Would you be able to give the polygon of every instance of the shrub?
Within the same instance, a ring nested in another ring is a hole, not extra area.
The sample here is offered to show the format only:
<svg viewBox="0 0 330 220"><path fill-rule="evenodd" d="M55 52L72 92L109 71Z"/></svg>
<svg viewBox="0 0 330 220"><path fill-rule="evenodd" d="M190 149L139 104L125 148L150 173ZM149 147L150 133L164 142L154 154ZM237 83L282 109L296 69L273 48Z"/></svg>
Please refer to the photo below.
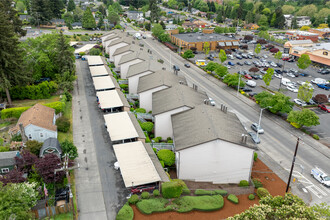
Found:
<svg viewBox="0 0 330 220"><path fill-rule="evenodd" d="M190 195L191 192L190 191L187 187L186 189L182 189L182 194L186 195Z"/></svg>
<svg viewBox="0 0 330 220"><path fill-rule="evenodd" d="M153 148L154 153L157 154L157 148Z"/></svg>
<svg viewBox="0 0 330 220"><path fill-rule="evenodd" d="M151 133L154 127L154 124L151 122L143 122L141 125L142 130L147 131L149 133Z"/></svg>
<svg viewBox="0 0 330 220"><path fill-rule="evenodd" d="M63 112L65 104L66 103L64 103L60 101L56 101L58 102L47 103L49 104L45 104L43 105L54 109L55 109L55 113L57 114L61 112Z"/></svg>
<svg viewBox="0 0 330 220"><path fill-rule="evenodd" d="M132 208L127 204L125 204L119 211L116 217L116 220L133 220L134 217L134 213Z"/></svg>
<svg viewBox="0 0 330 220"><path fill-rule="evenodd" d="M238 204L239 200L238 199L235 195L231 194L229 195L228 195L227 199L233 203L236 204Z"/></svg>
<svg viewBox="0 0 330 220"><path fill-rule="evenodd" d="M150 197L150 196L149 192L145 192L147 191L141 193L141 198L144 199L149 199Z"/></svg>
<svg viewBox="0 0 330 220"><path fill-rule="evenodd" d="M270 194L267 189L260 187L257 189L257 194L259 198L262 198L266 196L270 195Z"/></svg>
<svg viewBox="0 0 330 220"><path fill-rule="evenodd" d="M152 138L153 142L155 143L159 143L158 139L156 138Z"/></svg>
<svg viewBox="0 0 330 220"><path fill-rule="evenodd" d="M246 180L241 180L239 184L240 187L244 187L249 186L249 182Z"/></svg>
<svg viewBox="0 0 330 220"><path fill-rule="evenodd" d="M179 198L182 193L182 185L178 182L173 181L171 182L166 182L162 183L161 188L162 189L162 193L163 197L167 199L174 198Z"/></svg>
<svg viewBox="0 0 330 220"><path fill-rule="evenodd" d="M164 161L160 161L161 166L164 168L165 166Z"/></svg>
<svg viewBox="0 0 330 220"><path fill-rule="evenodd" d="M101 49L97 48L93 48L89 50L89 55L99 55L101 53Z"/></svg>
<svg viewBox="0 0 330 220"><path fill-rule="evenodd" d="M175 162L175 156L174 152L170 151L172 150L164 149L162 149L158 151L157 155L160 161L161 160L165 162L163 163L167 166L172 166Z"/></svg>
<svg viewBox="0 0 330 220"><path fill-rule="evenodd" d="M18 119L23 112L30 108L31 107L19 107L15 108L11 108L3 109L1 112L1 117L2 119L11 118L16 118Z"/></svg>
<svg viewBox="0 0 330 220"><path fill-rule="evenodd" d="M146 113L146 110L143 108L138 108L134 110L136 111L134 112L141 113Z"/></svg>
<svg viewBox="0 0 330 220"><path fill-rule="evenodd" d="M0 138L0 146L2 146L4 142L4 139L2 138Z"/></svg>
<svg viewBox="0 0 330 220"><path fill-rule="evenodd" d="M22 139L21 134L16 135L18 134L14 135L11 139L11 141L22 141Z"/></svg>
<svg viewBox="0 0 330 220"><path fill-rule="evenodd" d="M140 212L141 212L144 214L151 214L154 212L163 212L172 210L172 206L166 206L169 202L168 200L160 197L158 198L154 198L146 200L142 200L137 203L136 205Z"/></svg>
<svg viewBox="0 0 330 220"><path fill-rule="evenodd" d="M319 136L315 134L313 136L314 139L319 140Z"/></svg>
<svg viewBox="0 0 330 220"><path fill-rule="evenodd" d="M314 101L319 104L320 103L324 103L328 102L328 99L326 95L324 94L318 94L312 98L313 100Z"/></svg>
<svg viewBox="0 0 330 220"><path fill-rule="evenodd" d="M147 135L146 138L146 143L151 143L150 139Z"/></svg>
<svg viewBox="0 0 330 220"><path fill-rule="evenodd" d="M167 140L168 141L173 139L171 137L167 137L166 141Z"/></svg>
<svg viewBox="0 0 330 220"><path fill-rule="evenodd" d="M261 188L259 187L263 187L263 185L259 179L255 178L251 181L253 181L253 185L254 184L256 189Z"/></svg>
<svg viewBox="0 0 330 220"><path fill-rule="evenodd" d="M167 143L173 143L173 140L168 140Z"/></svg>
<svg viewBox="0 0 330 220"><path fill-rule="evenodd" d="M210 190L196 189L194 193L196 195L213 195L216 193L214 191Z"/></svg>
<svg viewBox="0 0 330 220"><path fill-rule="evenodd" d="M66 90L65 89L64 94L66 97L66 101L70 102L72 100L72 96L71 93Z"/></svg>
<svg viewBox="0 0 330 220"><path fill-rule="evenodd" d="M214 190L215 194L224 196L228 194L229 193L225 190Z"/></svg>
<svg viewBox="0 0 330 220"><path fill-rule="evenodd" d="M160 194L159 189L158 191L157 189L153 191L153 196L155 197L160 196Z"/></svg>
<svg viewBox="0 0 330 220"><path fill-rule="evenodd" d="M158 140L158 142L161 142L162 141L162 137L156 137Z"/></svg>
<svg viewBox="0 0 330 220"><path fill-rule="evenodd" d="M213 196L197 196L199 197L193 196L186 196L176 199L172 202L177 211L177 212L182 213L189 212L193 210L206 211L213 211L221 209L223 207L224 203L223 197L220 195L215 195Z"/></svg>
<svg viewBox="0 0 330 220"><path fill-rule="evenodd" d="M15 86L10 89L11 98L16 100L17 99L21 99L19 100L26 99L31 99L35 100L36 99L45 99L50 98L52 93L56 92L58 89L58 85L53 81L47 82L49 81L45 81L41 83L36 85L19 86Z"/></svg>
<svg viewBox="0 0 330 220"><path fill-rule="evenodd" d="M134 108L130 108L130 110L132 113L135 109Z"/></svg>
<svg viewBox="0 0 330 220"><path fill-rule="evenodd" d="M139 196L135 194L134 194L128 199L128 203L131 204L136 204L139 200Z"/></svg>
<svg viewBox="0 0 330 220"><path fill-rule="evenodd" d="M39 142L35 140L30 140L26 142L26 147L28 151L35 155L39 157L41 146L42 148L43 143Z"/></svg>
<svg viewBox="0 0 330 220"><path fill-rule="evenodd" d="M255 198L256 197L252 194L251 193L248 197L249 200L254 200Z"/></svg>
<svg viewBox="0 0 330 220"><path fill-rule="evenodd" d="M105 55L106 58L109 58L109 54L107 52Z"/></svg>
<svg viewBox="0 0 330 220"><path fill-rule="evenodd" d="M56 121L56 123L58 131L63 132L65 133L69 131L70 127L70 123L69 119L63 116L59 117Z"/></svg>
<svg viewBox="0 0 330 220"><path fill-rule="evenodd" d="M258 155L255 151L254 154L254 161L257 161Z"/></svg>

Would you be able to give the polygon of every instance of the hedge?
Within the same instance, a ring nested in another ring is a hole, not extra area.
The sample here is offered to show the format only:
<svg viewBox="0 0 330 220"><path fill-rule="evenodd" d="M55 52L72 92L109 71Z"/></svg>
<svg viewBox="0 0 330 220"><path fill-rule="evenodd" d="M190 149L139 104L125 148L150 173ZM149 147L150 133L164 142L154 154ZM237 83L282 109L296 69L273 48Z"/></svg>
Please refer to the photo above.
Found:
<svg viewBox="0 0 330 220"><path fill-rule="evenodd" d="M162 149L157 152L157 155L159 159L160 160L164 161L165 165L168 166L172 166L175 162L175 156L174 152L170 151L172 150L164 149Z"/></svg>
<svg viewBox="0 0 330 220"><path fill-rule="evenodd" d="M255 178L252 180L256 189L261 188L259 187L263 187L263 185L259 179Z"/></svg>
<svg viewBox="0 0 330 220"><path fill-rule="evenodd" d="M8 108L1 111L1 119L12 118L16 118L18 119L23 112L30 108L31 107L19 107L15 108Z"/></svg>
<svg viewBox="0 0 330 220"><path fill-rule="evenodd" d="M153 196L155 197L160 196L160 194L159 189L158 191L157 189L153 191Z"/></svg>
<svg viewBox="0 0 330 220"><path fill-rule="evenodd" d="M267 196L270 195L270 194L267 189L263 188L264 187L259 187L257 190L257 194L259 198L262 198Z"/></svg>
<svg viewBox="0 0 330 220"><path fill-rule="evenodd" d="M70 123L69 119L63 116L59 117L56 121L56 124L58 131L63 132L65 133L69 131L70 127Z"/></svg>
<svg viewBox="0 0 330 220"><path fill-rule="evenodd" d="M128 199L128 203L131 204L136 204L139 200L139 196L135 194L134 194Z"/></svg>
<svg viewBox="0 0 330 220"><path fill-rule="evenodd" d="M190 191L187 187L186 189L182 189L182 194L185 195L190 195L191 192Z"/></svg>
<svg viewBox="0 0 330 220"><path fill-rule="evenodd" d="M12 99L14 100L33 99L31 100L40 99L47 99L51 97L51 94L55 93L58 89L58 85L53 81L47 82L49 81L45 81L37 85L17 86L12 87L10 90L10 94Z"/></svg>
<svg viewBox="0 0 330 220"><path fill-rule="evenodd" d="M220 195L216 195L212 196L197 196L199 197L191 196L185 196L175 200L172 202L175 206L173 207L177 208L177 212L183 213L184 212L188 212L193 210L204 211L213 211L221 209L223 207L224 203L223 197Z"/></svg>
<svg viewBox="0 0 330 220"><path fill-rule="evenodd" d="M143 122L141 125L141 127L143 131L148 131L146 132L151 133L154 127L154 124L151 122Z"/></svg>
<svg viewBox="0 0 330 220"><path fill-rule="evenodd" d="M255 198L256 197L252 194L251 193L248 197L249 200L254 200Z"/></svg>
<svg viewBox="0 0 330 220"><path fill-rule="evenodd" d="M163 197L167 199L174 198L179 198L182 193L183 186L178 182L173 181L171 182L166 182L162 183L161 188Z"/></svg>
<svg viewBox="0 0 330 220"><path fill-rule="evenodd" d="M65 105L65 103L60 101L56 101L58 102L54 102L45 104L42 105L55 109L55 113L57 114L61 112L63 112Z"/></svg>
<svg viewBox="0 0 330 220"><path fill-rule="evenodd" d="M214 190L215 194L221 195L224 196L228 194L229 193L225 190Z"/></svg>
<svg viewBox="0 0 330 220"><path fill-rule="evenodd" d="M151 198L153 199L143 200L139 201L136 205L136 206L139 210L141 212L144 214L151 214L154 212L164 212L172 210L172 206L169 206L165 207L167 203L169 203L170 202L166 199L162 198Z"/></svg>
<svg viewBox="0 0 330 220"><path fill-rule="evenodd" d="M235 195L231 194L229 195L228 195L227 199L233 203L236 204L238 204L239 200L238 199Z"/></svg>
<svg viewBox="0 0 330 220"><path fill-rule="evenodd" d="M240 187L244 187L249 186L249 182L246 180L241 180L239 184Z"/></svg>
<svg viewBox="0 0 330 220"><path fill-rule="evenodd" d="M141 198L144 199L149 199L150 197L150 196L149 192L145 192L147 191L141 193Z"/></svg>
<svg viewBox="0 0 330 220"><path fill-rule="evenodd" d="M141 113L146 113L146 110L143 108L138 108L134 110L136 111L134 112Z"/></svg>
<svg viewBox="0 0 330 220"><path fill-rule="evenodd" d="M215 193L215 192L211 190L197 189L196 189L194 193L196 195L214 195Z"/></svg>
<svg viewBox="0 0 330 220"><path fill-rule="evenodd" d="M132 208L127 204L125 204L119 211L116 217L116 220L133 220L134 216L134 212Z"/></svg>

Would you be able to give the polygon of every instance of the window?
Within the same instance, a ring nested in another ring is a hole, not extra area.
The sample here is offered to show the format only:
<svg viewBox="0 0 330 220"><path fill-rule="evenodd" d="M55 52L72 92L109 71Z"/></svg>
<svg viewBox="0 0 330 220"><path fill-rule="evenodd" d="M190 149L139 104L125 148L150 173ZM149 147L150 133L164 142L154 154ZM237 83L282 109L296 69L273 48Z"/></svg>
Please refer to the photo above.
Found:
<svg viewBox="0 0 330 220"><path fill-rule="evenodd" d="M1 171L3 173L8 173L9 172L9 168L2 168Z"/></svg>
<svg viewBox="0 0 330 220"><path fill-rule="evenodd" d="M48 149L45 151L49 154L54 153L56 151L53 149Z"/></svg>
<svg viewBox="0 0 330 220"><path fill-rule="evenodd" d="M43 137L43 133L40 133L40 137L42 138Z"/></svg>
<svg viewBox="0 0 330 220"><path fill-rule="evenodd" d="M32 135L30 133L28 136L29 139L32 139Z"/></svg>

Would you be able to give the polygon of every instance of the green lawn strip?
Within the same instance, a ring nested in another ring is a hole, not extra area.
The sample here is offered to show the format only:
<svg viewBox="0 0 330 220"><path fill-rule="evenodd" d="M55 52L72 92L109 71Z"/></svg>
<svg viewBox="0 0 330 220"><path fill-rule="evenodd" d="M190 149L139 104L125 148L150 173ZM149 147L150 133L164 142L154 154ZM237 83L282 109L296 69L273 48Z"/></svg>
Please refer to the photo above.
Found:
<svg viewBox="0 0 330 220"><path fill-rule="evenodd" d="M145 214L151 214L154 212L164 212L173 210L172 206L167 206L165 205L169 203L169 200L162 198L150 198L152 199L147 199L139 201L136 205L137 207L140 211L141 212Z"/></svg>
<svg viewBox="0 0 330 220"><path fill-rule="evenodd" d="M67 139L68 140L72 142L73 142L72 118L72 102L67 102L64 109L63 116L64 116L70 120L70 124L71 124L69 131L67 133L59 132L58 130L58 139L60 143Z"/></svg>
<svg viewBox="0 0 330 220"><path fill-rule="evenodd" d="M52 96L51 98L47 99L43 99L31 100L27 99L23 100L17 100L13 101L13 106L16 107L21 107L32 106L36 104L37 103L43 104L59 101L60 99L58 95L56 96Z"/></svg>
<svg viewBox="0 0 330 220"><path fill-rule="evenodd" d="M4 123L0 123L0 129L7 126L11 124L11 122L2 122Z"/></svg>
<svg viewBox="0 0 330 220"><path fill-rule="evenodd" d="M76 190L75 179L75 175L73 170L71 170L70 173L71 189L72 195L73 193L73 197L72 199L73 203L74 213L78 213L77 210L77 205Z"/></svg>
<svg viewBox="0 0 330 220"><path fill-rule="evenodd" d="M69 213L60 214L55 216L54 220L69 220L73 219L73 213L71 212L67 212Z"/></svg>
<svg viewBox="0 0 330 220"><path fill-rule="evenodd" d="M199 197L191 196L185 196L177 199L173 201L173 205L177 205L177 212L188 212L193 210L206 211L212 211L221 209L223 207L224 203L223 197L220 195L215 195L213 196L197 196Z"/></svg>
<svg viewBox="0 0 330 220"><path fill-rule="evenodd" d="M132 208L127 204L125 204L119 211L116 217L116 220L133 220L134 216L134 212Z"/></svg>

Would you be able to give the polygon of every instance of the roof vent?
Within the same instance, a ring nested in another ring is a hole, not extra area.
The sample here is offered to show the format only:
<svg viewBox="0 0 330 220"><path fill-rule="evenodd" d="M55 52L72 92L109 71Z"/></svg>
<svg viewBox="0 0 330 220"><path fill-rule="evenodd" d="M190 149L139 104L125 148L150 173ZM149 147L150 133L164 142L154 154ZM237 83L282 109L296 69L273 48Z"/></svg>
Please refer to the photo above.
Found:
<svg viewBox="0 0 330 220"><path fill-rule="evenodd" d="M193 37L193 35L191 34L187 35L190 37Z"/></svg>
<svg viewBox="0 0 330 220"><path fill-rule="evenodd" d="M180 84L182 84L183 86L184 82L180 80L179 83Z"/></svg>
<svg viewBox="0 0 330 220"><path fill-rule="evenodd" d="M320 46L322 44L318 43L317 42L316 46Z"/></svg>
<svg viewBox="0 0 330 220"><path fill-rule="evenodd" d="M204 36L203 32L202 34L201 32L201 36Z"/></svg>
<svg viewBox="0 0 330 220"><path fill-rule="evenodd" d="M198 35L197 39L201 39L200 35L199 37Z"/></svg>
<svg viewBox="0 0 330 220"><path fill-rule="evenodd" d="M210 39L213 39L215 37L211 36L210 35Z"/></svg>

